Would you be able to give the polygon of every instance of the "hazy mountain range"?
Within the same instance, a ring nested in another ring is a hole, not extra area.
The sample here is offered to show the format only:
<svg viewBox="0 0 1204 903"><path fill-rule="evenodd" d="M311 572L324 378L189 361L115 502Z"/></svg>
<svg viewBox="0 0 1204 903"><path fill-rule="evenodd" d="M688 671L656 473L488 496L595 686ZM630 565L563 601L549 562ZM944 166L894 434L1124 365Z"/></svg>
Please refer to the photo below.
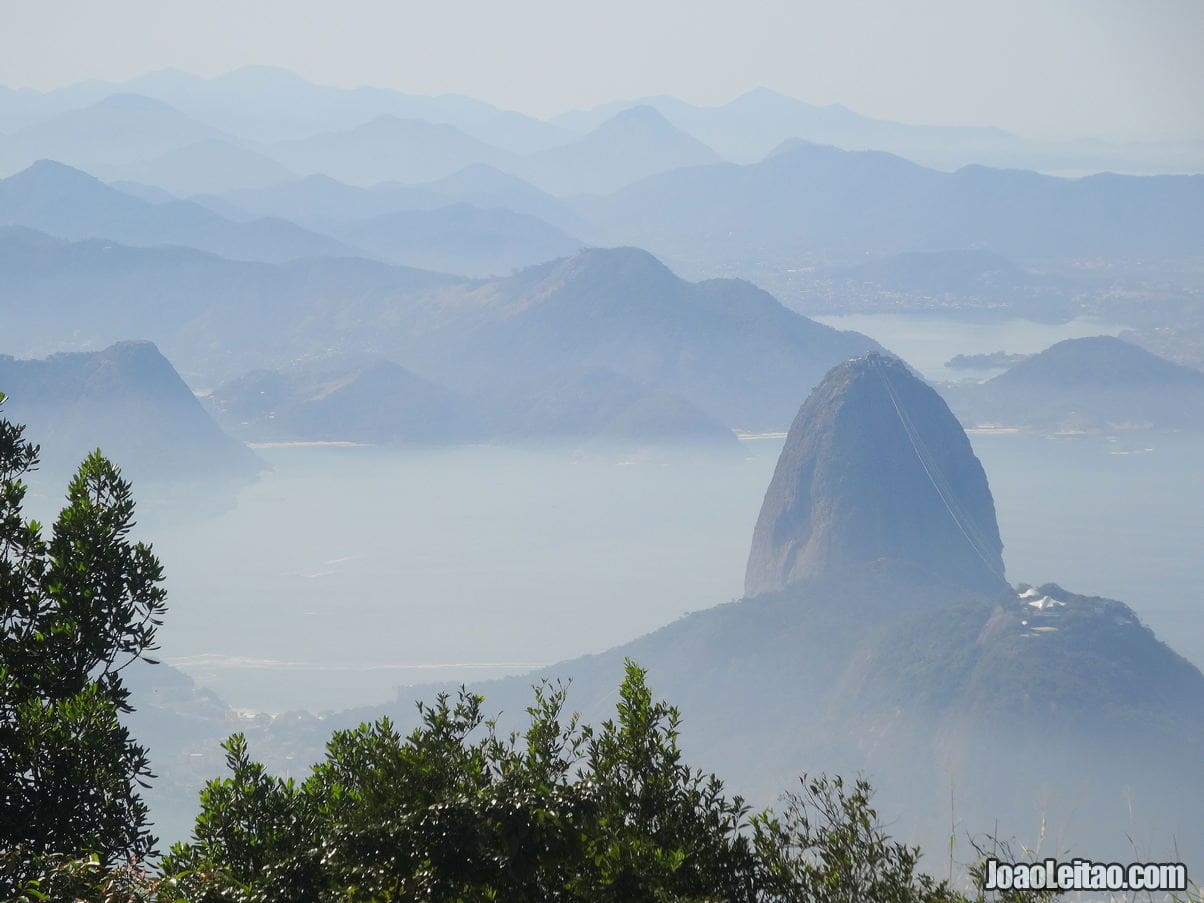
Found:
<svg viewBox="0 0 1204 903"><path fill-rule="evenodd" d="M593 236L636 243L693 272L748 274L752 271L844 262L863 262L867 257L922 251L979 248L1022 260L1114 255L1123 256L1195 257L1204 252L1204 176L1148 177L1101 175L1074 180L974 166L949 173L925 168L901 158L876 151L854 152L792 141L761 162L744 166L721 164L680 169L654 176L584 206L584 215L594 226Z"/></svg>
<svg viewBox="0 0 1204 903"><path fill-rule="evenodd" d="M158 157L168 152L200 141L221 137L219 130L195 120L165 103L139 94L114 93L97 99L89 105L71 108L8 133L0 139L0 171L7 175L25 168L37 160L47 158L88 169L115 168Z"/></svg>
<svg viewBox="0 0 1204 903"><path fill-rule="evenodd" d="M281 214L309 231L330 233L359 220L456 203L534 216L584 244L644 246L691 276L737 275L757 279L776 291L813 267L849 266L891 255L976 249L1018 261L1196 257L1202 253L1204 176L1141 178L1103 174L1075 180L975 165L944 173L880 151L848 151L790 136L758 162L742 165L722 162L718 154L650 104L622 109L568 141L523 154L495 147L448 121L431 121L384 112L359 123L286 140L255 142L199 121L157 99L121 93L50 115L0 138L0 157L16 174L40 159L54 159L122 184L125 193L153 200L146 186L197 198L227 220ZM392 252L402 237L385 239L386 259L476 274L537 261L550 234L542 228L529 248L472 250L490 239L467 223L462 254L449 238L442 260ZM288 227L276 223L272 237L239 242L164 230L165 240L258 259L286 259L285 254L373 254L383 245L360 249L326 233L327 243L275 235ZM39 228L47 225L9 215L2 221ZM370 190L357 196L326 179ZM106 236L125 241L142 240L136 233ZM75 229L69 237L98 236Z"/></svg>
<svg viewBox="0 0 1204 903"><path fill-rule="evenodd" d="M149 183L178 194L224 191L263 186L297 175L322 174L360 187L388 181L415 183L443 178L471 165L489 165L523 177L556 194L607 193L640 178L677 167L718 161L720 157L696 139L678 130L649 106L622 111L584 135L568 135L565 141L524 154L490 144L450 122L383 112L350 125L327 124L315 133L273 142L256 142L201 122L160 100L138 94L119 93L78 109L69 109L0 136L0 174L16 173L40 159L55 159L105 178Z"/></svg>
<svg viewBox="0 0 1204 903"><path fill-rule="evenodd" d="M645 177L680 168L720 162L720 156L701 142L673 126L658 112L649 106L638 106L620 112L603 122L579 140L534 154L514 168L542 189L556 195L607 194Z"/></svg>
<svg viewBox="0 0 1204 903"><path fill-rule="evenodd" d="M759 90L712 108L661 96L538 120L467 98L317 86L282 70L249 68L210 80L167 70L119 84L85 83L46 93L0 89L0 352L6 416L27 423L57 472L99 445L136 478L253 477L262 464L244 442L349 441L395 446L489 443L745 448L734 435L788 433L751 537L743 600L693 613L620 647L486 687L491 711L521 712L532 678L573 678L571 702L590 720L607 711L625 657L649 667L652 686L685 710L690 757L766 802L803 767L870 775L914 839L947 841L950 796L975 829L1034 834L1034 811L1099 856L1122 857L1132 798L1186 842L1198 837L1204 676L1157 639L1126 605L1047 584L1010 586L991 487L961 425L1002 424L1043 433L1198 428L1204 423L1204 374L1109 337L1063 341L986 381L931 388L866 335L826 327L783 304L820 292L830 310L905 308L906 302L1053 321L1121 309L1169 342L1164 323L1196 323L1204 245L1204 175L1096 175L1071 179L1011 168L1199 170L1201 148L1047 147L994 129L908 126ZM230 729L224 705L171 672L147 689L173 701L145 723L151 747L186 759L181 742ZM397 705L253 725L268 758L312 760L333 726L388 712L406 724L413 691ZM1123 285L1111 273L1124 266L1147 280Z"/></svg>
<svg viewBox="0 0 1204 903"><path fill-rule="evenodd" d="M880 148L938 168L952 169L970 163L1077 172L1106 169L1140 172L1199 171L1204 151L1195 145L1110 145L1104 142L1038 143L993 128L910 125L867 117L837 104L817 106L759 87L721 106L700 106L665 96L616 101L588 110L570 111L545 121L457 95L426 97L370 87L348 89L315 85L285 70L249 66L209 80L171 69L154 72L120 83L86 82L44 93L0 88L0 132L13 136L17 151L35 146L39 133L25 130L101 102L115 94L138 95L155 100L216 131L260 144L301 139L329 131L347 131L382 116L453 126L467 136L506 153L524 156L571 143L619 113L640 106L654 109L673 126L731 161L753 162L785 140L795 138L852 149ZM63 157L41 151L14 169L45 156Z"/></svg>
<svg viewBox="0 0 1204 903"><path fill-rule="evenodd" d="M453 305L445 295L441 317L407 342L401 360L445 383L472 392L523 391L545 385L554 375L583 368L602 368L684 399L726 425L756 431L783 428L800 392L814 384L832 363L876 346L861 334L837 331L794 313L751 284L737 280L683 281L648 253L637 249L588 250L570 258L531 268L506 279L464 288Z"/></svg>
<svg viewBox="0 0 1204 903"><path fill-rule="evenodd" d="M268 187L296 178L295 174L280 162L252 149L218 138L210 138L171 149L160 155L128 164L93 169L110 181L134 182L156 187L177 197L183 197Z"/></svg>
<svg viewBox="0 0 1204 903"><path fill-rule="evenodd" d="M757 162L786 140L797 139L853 150L877 149L897 154L928 166L952 170L971 163L1030 169L1079 172L1103 169L1143 172L1191 172L1200 170L1202 148L1191 144L1156 147L1117 146L1098 141L1047 143L1030 141L993 127L958 127L905 124L867 117L839 104L816 106L760 86L725 104L713 106L698 106L667 95L616 101L587 110L571 111L552 118L554 124L579 131L591 129L616 112L636 106L648 106L660 112L673 125L701 141L732 162Z"/></svg>
<svg viewBox="0 0 1204 903"><path fill-rule="evenodd" d="M25 355L97 347L135 335L154 339L189 376L211 386L256 368L278 369L316 358L377 355L464 395L530 398L545 380L565 381L597 369L681 400L727 427L773 431L787 424L797 394L840 358L872 348L862 339L837 338L744 282L718 279L688 286L647 254L633 250L577 253L587 242L636 243L659 250L686 274L807 269L833 293L938 295L1049 320L1073 315L1084 278L1044 275L1014 261L1089 260L1098 255L1194 257L1204 253L1204 177L1096 177L1074 180L976 167L945 174L881 152L853 152L793 142L757 164L707 163L714 156L647 107L618 114L585 139L531 155L597 179L639 162L654 169L694 162L638 181L610 195L566 202L512 174L478 163L422 184L347 185L323 174L197 197L199 201L167 199L142 183L107 184L62 163L43 160L0 182L0 224L21 228L5 233L8 350ZM45 311L71 312L72 335L50 327ZM119 112L162 113L158 100L147 107L117 103ZM658 142L672 145L671 159L644 155ZM60 244L20 230L28 229L84 244ZM388 138L398 120L374 120ZM572 233L541 217L576 225Z"/></svg>
<svg viewBox="0 0 1204 903"><path fill-rule="evenodd" d="M135 334L154 339L196 386L211 387L217 379L231 377L266 363L291 362L323 348L326 324L355 311L349 328L373 329L368 325L394 307L396 299L461 283L458 278L352 258L310 258L279 265L234 260L184 247L132 247L97 239L73 243L21 228L0 229L0 264L7 277L0 285L0 307L4 312L6 345L18 354L42 354L63 348L96 349Z"/></svg>
<svg viewBox="0 0 1204 903"><path fill-rule="evenodd" d="M554 126L465 97L453 95L426 97L377 88L344 89L315 85L285 70L256 66L239 69L210 80L174 70L155 71L120 84L93 80L42 94L33 91L4 89L0 94L0 131L11 132L54 115L90 106L115 93L134 93L159 100L222 130L262 142L302 138L329 129L348 129L382 115L444 123L479 132L482 140L519 152L535 150L566 139L562 132Z"/></svg>
<svg viewBox="0 0 1204 903"><path fill-rule="evenodd" d="M537 217L568 231L574 231L582 223L567 203L548 194L521 179L484 164L473 164L445 178L424 183L408 184L388 182L364 188L319 175L281 182L268 187L197 196L192 199L232 219L251 219L257 217L280 217L320 230L402 211L432 209L459 203L471 204L482 209L502 208L513 212Z"/></svg>
<svg viewBox="0 0 1204 903"><path fill-rule="evenodd" d="M279 261L312 256L344 256L356 253L350 246L281 219L259 219L248 222L232 222L190 201L149 202L104 183L83 172L52 161L41 161L20 173L0 181L0 225L26 227L67 239L103 238L132 245L180 245L216 253L233 259Z"/></svg>
<svg viewBox="0 0 1204 903"><path fill-rule="evenodd" d="M79 170L50 161L41 161L0 183L0 225L23 226L67 239L100 238L141 246L177 245L209 251L231 259L280 262L306 257L362 257L473 276L505 274L522 267L572 253L582 247L582 241L536 217L500 206L481 208L453 200L454 184L441 197L433 189L416 192L422 199L416 206L389 189L372 192L345 186L322 177L290 182L266 195L263 190L246 194L270 210L275 206L325 208L328 212L314 230L274 215L257 216L211 197L208 203L160 198L126 182L110 186ZM376 211L360 219L332 221L339 204L322 205L322 198L333 198L358 212ZM486 194L486 179L475 177ZM504 182L496 190L507 191Z"/></svg>
<svg viewBox="0 0 1204 903"><path fill-rule="evenodd" d="M405 210L331 227L329 232L351 245L361 248L373 257L391 263L471 276L503 274L549 260L571 255L583 247L582 241L531 215L515 213L503 207L484 209L461 203L429 210Z"/></svg>
<svg viewBox="0 0 1204 903"><path fill-rule="evenodd" d="M727 427L780 430L788 420L794 397L814 384L832 363L877 346L860 334L837 331L796 314L747 282L720 280L694 284L683 281L647 253L633 249L593 250L492 281L479 282L354 259L309 259L281 265L238 262L186 249L130 248L99 241L68 243L22 229L0 233L0 263L9 277L0 288L9 346L36 350L71 342L75 348L94 348L133 334L155 339L195 384L209 387L250 370L342 355L379 354L455 391L478 396L528 396L581 369L606 369L635 383L682 398ZM73 323L68 336L56 324Z"/></svg>
<svg viewBox="0 0 1204 903"><path fill-rule="evenodd" d="M423 182L449 175L471 164L485 164L504 167L512 166L515 157L465 134L454 126L392 116L381 116L348 130L327 132L270 146L270 153L293 170L304 175L320 173L348 183L364 186L390 181Z"/></svg>

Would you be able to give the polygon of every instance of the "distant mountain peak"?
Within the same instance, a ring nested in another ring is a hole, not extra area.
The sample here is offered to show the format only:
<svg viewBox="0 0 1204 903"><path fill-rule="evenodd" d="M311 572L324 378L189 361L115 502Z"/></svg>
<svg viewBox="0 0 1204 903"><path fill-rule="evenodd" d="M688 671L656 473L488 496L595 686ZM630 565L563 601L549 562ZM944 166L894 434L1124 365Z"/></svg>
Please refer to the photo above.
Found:
<svg viewBox="0 0 1204 903"><path fill-rule="evenodd" d="M93 105L96 109L109 109L136 112L166 112L177 115L182 115L174 108L162 101L140 94L128 92L121 92L112 94Z"/></svg>
<svg viewBox="0 0 1204 903"><path fill-rule="evenodd" d="M258 85L307 85L311 84L293 71L282 67L260 64L253 64L236 68L216 77L212 81L240 82Z"/></svg>
<svg viewBox="0 0 1204 903"><path fill-rule="evenodd" d="M69 201L62 193L70 193L72 201L77 201L81 195L120 195L120 193L85 171L51 159L42 159L36 161L25 169L4 179L0 179L0 197L6 200L6 210L0 211L0 221L4 221L6 215L21 208L31 196L42 196L49 202L60 203Z"/></svg>
<svg viewBox="0 0 1204 903"><path fill-rule="evenodd" d="M370 137L387 137L410 138L417 134L439 134L468 136L455 126L447 123L437 122L385 113L374 117L345 132L332 132L325 135L343 138L347 136Z"/></svg>
<svg viewBox="0 0 1204 903"><path fill-rule="evenodd" d="M800 138L793 137L785 140L776 146L766 155L766 159L795 153L799 153L824 147L826 146Z"/></svg>
<svg viewBox="0 0 1204 903"><path fill-rule="evenodd" d="M353 130L356 134L389 133L398 132L404 130L404 120L392 114L381 114L361 124Z"/></svg>
<svg viewBox="0 0 1204 903"><path fill-rule="evenodd" d="M53 159L43 158L34 162L25 169L2 181L11 182L36 178L74 178L84 181L99 183L100 180L77 168Z"/></svg>
<svg viewBox="0 0 1204 903"><path fill-rule="evenodd" d="M287 260L319 255L342 256L356 253L351 247L288 222L262 219L248 223L234 222L189 201L151 202L107 184L82 171L53 161L40 161L20 173L0 181L0 224L23 226L69 240L103 238L126 245L148 246L181 245L240 259Z"/></svg>
<svg viewBox="0 0 1204 903"><path fill-rule="evenodd" d="M1204 373L1162 358L1136 345L1116 337L1103 335L1062 340L991 380L992 384L1045 386L1052 389L1063 389L1074 386L1113 387L1166 386L1189 385L1204 388Z"/></svg>
<svg viewBox="0 0 1204 903"><path fill-rule="evenodd" d="M530 183L519 177L490 164L481 162L471 163L451 174L424 184L448 188L454 186L463 189L478 189L483 190L503 188L513 188L543 194Z"/></svg>
<svg viewBox="0 0 1204 903"><path fill-rule="evenodd" d="M852 571L876 562L893 561L924 571L935 580L977 592L993 593L1006 587L993 500L983 470L961 426L937 393L894 357L874 353L837 365L810 394L792 425L755 527L746 576L746 592L751 595L779 589L797 580Z"/></svg>
<svg viewBox="0 0 1204 903"><path fill-rule="evenodd" d="M557 274L565 282L581 279L606 284L621 280L637 283L642 287L653 286L667 282L678 283L682 281L666 265L649 252L637 247L616 247L612 248L587 248L568 258L557 269Z"/></svg>
<svg viewBox="0 0 1204 903"><path fill-rule="evenodd" d="M816 109L809 104L765 86L758 86L738 96L726 106L730 109L743 109L751 111L787 111L809 110Z"/></svg>
<svg viewBox="0 0 1204 903"><path fill-rule="evenodd" d="M790 97L761 84L743 93L740 97L749 98L768 98L794 100Z"/></svg>
<svg viewBox="0 0 1204 903"><path fill-rule="evenodd" d="M672 124L654 107L648 104L637 104L621 111L608 119L604 125L627 124L635 124L673 129Z"/></svg>
<svg viewBox="0 0 1204 903"><path fill-rule="evenodd" d="M767 154L765 159L796 157L809 160L826 160L841 166L864 164L871 162L888 165L911 171L925 171L924 167L902 157L885 151L873 150L847 150L834 145L797 138L789 138L780 143Z"/></svg>
<svg viewBox="0 0 1204 903"><path fill-rule="evenodd" d="M650 104L637 104L619 112L602 123L583 140L590 141L604 136L608 138L633 136L642 141L651 141L666 145L674 145L691 153L698 161L715 162L720 159L714 151L696 138L674 125L663 113Z"/></svg>

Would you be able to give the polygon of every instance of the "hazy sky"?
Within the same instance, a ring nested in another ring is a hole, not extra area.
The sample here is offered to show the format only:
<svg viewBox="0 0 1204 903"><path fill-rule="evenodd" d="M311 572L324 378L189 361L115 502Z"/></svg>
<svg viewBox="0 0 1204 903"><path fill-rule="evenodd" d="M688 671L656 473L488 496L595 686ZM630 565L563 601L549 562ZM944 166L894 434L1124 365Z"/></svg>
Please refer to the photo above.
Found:
<svg viewBox="0 0 1204 903"><path fill-rule="evenodd" d="M211 76L252 62L286 67L319 82L342 85L375 84L417 93L461 92L536 115L643 94L670 93L695 102L720 103L761 84L812 102L839 102L868 114L911 122L996 125L1034 137L1204 138L1204 0L911 0L851 0L817 3L800 0L426 0L107 0L0 0L0 84L47 88L88 78L118 79L169 66Z"/></svg>

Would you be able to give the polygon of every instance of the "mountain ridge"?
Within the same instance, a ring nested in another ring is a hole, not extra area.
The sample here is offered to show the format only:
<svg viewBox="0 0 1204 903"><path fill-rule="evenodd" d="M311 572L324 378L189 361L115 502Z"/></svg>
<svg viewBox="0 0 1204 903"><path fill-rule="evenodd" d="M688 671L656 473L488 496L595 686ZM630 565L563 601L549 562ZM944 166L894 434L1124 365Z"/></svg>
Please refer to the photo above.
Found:
<svg viewBox="0 0 1204 903"><path fill-rule="evenodd" d="M225 255L233 259L278 262L309 256L355 256L358 252L346 244L279 219L260 219L242 223L230 221L192 202L175 200L154 204L110 186L83 171L52 160L41 160L19 173L0 181L0 226L22 226L70 240L99 238L140 246L182 245Z"/></svg>
<svg viewBox="0 0 1204 903"><path fill-rule="evenodd" d="M852 151L798 143L786 151L749 166L726 163L683 168L647 177L604 198L580 199L576 204L579 214L594 227L589 236L598 242L643 246L693 277L740 275L776 287L792 273L797 281L813 268L856 265L873 258L911 252L945 252L954 249L985 249L1023 264L1033 261L1090 259L1098 256L1190 258L1204 253L1204 176L1097 176L1069 180L1030 172L970 166L951 173L925 168L900 157L875 151Z"/></svg>
<svg viewBox="0 0 1204 903"><path fill-rule="evenodd" d="M730 279L691 284L639 249L594 249L492 280L471 280L353 258L308 258L281 264L243 263L185 249L138 249L98 241L70 243L29 232L0 230L0 258L10 277L0 288L0 309L7 319L9 346L18 351L94 346L139 331L160 343L197 385L207 388L256 368L276 368L339 356L372 354L383 356L461 394L531 392L543 379L591 369L607 370L644 388L682 399L725 427L757 432L782 428L797 406L797 400L835 361L879 347L862 334L835 330L794 313L751 284ZM66 339L46 322L48 315L72 318L76 334Z"/></svg>

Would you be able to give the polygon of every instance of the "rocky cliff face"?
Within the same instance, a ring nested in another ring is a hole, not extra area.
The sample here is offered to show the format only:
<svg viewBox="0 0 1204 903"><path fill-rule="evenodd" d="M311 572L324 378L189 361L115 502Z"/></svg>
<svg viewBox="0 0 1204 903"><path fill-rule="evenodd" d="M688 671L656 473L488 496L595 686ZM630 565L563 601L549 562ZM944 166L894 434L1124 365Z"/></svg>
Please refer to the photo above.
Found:
<svg viewBox="0 0 1204 903"><path fill-rule="evenodd" d="M939 395L894 358L873 353L835 366L805 401L792 425L756 524L746 575L746 595L778 590L799 579L837 575L877 562L899 562L919 569L936 580L977 592L993 594L1006 590L999 533L987 478L960 425Z"/></svg>

